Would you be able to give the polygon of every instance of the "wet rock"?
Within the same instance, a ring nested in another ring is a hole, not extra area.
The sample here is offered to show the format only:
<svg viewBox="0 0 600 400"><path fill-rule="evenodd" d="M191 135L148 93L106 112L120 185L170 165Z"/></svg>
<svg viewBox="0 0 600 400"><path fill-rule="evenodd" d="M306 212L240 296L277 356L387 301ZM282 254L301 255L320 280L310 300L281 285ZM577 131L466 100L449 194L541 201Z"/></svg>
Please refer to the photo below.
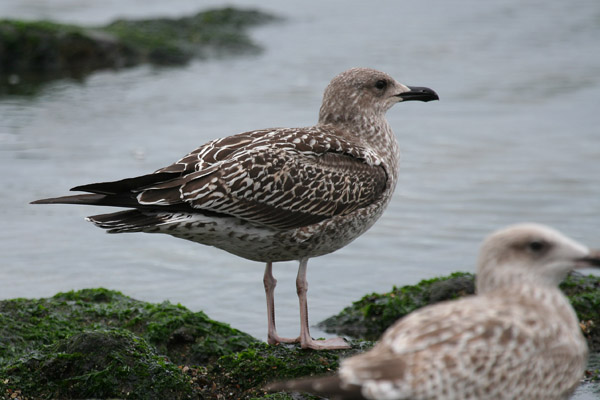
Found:
<svg viewBox="0 0 600 400"><path fill-rule="evenodd" d="M158 65L181 65L194 58L205 58L211 56L236 55L260 52L260 47L253 42L246 33L247 28L276 20L274 16L254 10L239 10L232 7L201 12L191 17L136 20L119 20L102 27L83 27L44 21L0 20L0 94L23 93L34 92L43 82L64 77L81 79L94 70L123 68L146 62Z"/></svg>
<svg viewBox="0 0 600 400"><path fill-rule="evenodd" d="M304 400L317 398L306 395L276 393L267 395L262 389L265 384L277 380L328 373L337 370L340 360L371 348L374 342L358 340L352 342L352 349L341 351L322 351L302 350L296 345L268 346L227 325L211 320L203 312L194 313L179 305L147 303L132 299L118 292L102 289L88 289L58 294L48 299L17 299L0 301L0 396L24 399L45 397L54 398L168 398ZM331 329L339 333L351 332L376 338L399 317L430 303L463 296L472 292L473 275L456 273L446 277L423 281L417 285L395 288L389 293L368 295L329 320ZM571 275L562 286L578 313L592 352L586 378L587 382L600 380L598 365L598 330L600 307L600 277ZM594 383L586 385L594 391Z"/></svg>
<svg viewBox="0 0 600 400"><path fill-rule="evenodd" d="M297 400L318 398L310 395L266 394L262 389L267 383L282 380L312 375L320 375L335 372L339 366L339 362L343 359L365 351L372 347L373 342L353 341L351 349L319 351L303 350L297 345L281 345L273 346L263 343L255 344L240 352L222 357L206 371L205 380L212 382L212 385L207 385L201 392L204 398L267 399L293 399Z"/></svg>
<svg viewBox="0 0 600 400"><path fill-rule="evenodd" d="M392 291L384 294L373 293L365 296L337 314L319 323L318 326L326 332L369 340L377 340L388 327L401 317L423 306L437 302L456 298L473 293L473 282L474 278L473 274L459 272L446 277L424 280L413 286L393 287Z"/></svg>
<svg viewBox="0 0 600 400"><path fill-rule="evenodd" d="M34 350L84 331L116 328L125 329L142 338L156 348L159 353L164 355L177 364L203 364L212 362L222 356L241 350L258 341L248 335L225 324L210 319L202 312L192 312L180 305L174 305L167 302L156 304L139 301L126 296L119 292L102 289L83 289L85 290L60 293L51 298L39 299L16 299L0 301L0 368L5 360L16 359Z"/></svg>
<svg viewBox="0 0 600 400"><path fill-rule="evenodd" d="M3 370L2 384L17 388L22 398L130 398L145 399L168 398L179 399L190 398L195 391L187 376L176 366L161 356L144 340L125 330L102 330L77 333L37 352L32 353Z"/></svg>
<svg viewBox="0 0 600 400"><path fill-rule="evenodd" d="M87 289L62 293L46 299L16 299L0 301L0 397L27 399L38 398L162 398L245 399L258 398L288 400L293 398L286 394L266 394L261 390L264 385L275 380L336 371L340 359L363 351L371 346L371 342L355 341L351 350L318 352L303 350L293 345L269 346L225 324L211 320L202 312L194 313L179 305L147 303L133 299L119 292L103 289ZM295 396L296 400L315 398L310 396Z"/></svg>

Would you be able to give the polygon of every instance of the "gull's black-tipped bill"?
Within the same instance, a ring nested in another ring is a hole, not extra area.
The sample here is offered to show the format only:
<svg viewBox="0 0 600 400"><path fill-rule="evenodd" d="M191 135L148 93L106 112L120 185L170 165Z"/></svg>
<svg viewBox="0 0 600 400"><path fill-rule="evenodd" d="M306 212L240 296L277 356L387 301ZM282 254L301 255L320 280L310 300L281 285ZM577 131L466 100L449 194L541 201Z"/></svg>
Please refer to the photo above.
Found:
<svg viewBox="0 0 600 400"><path fill-rule="evenodd" d="M426 102L430 101L439 100L439 96L435 91L431 89L426 87L408 86L410 90L409 92L404 92L398 95L398 97L402 98L402 101L421 101Z"/></svg>

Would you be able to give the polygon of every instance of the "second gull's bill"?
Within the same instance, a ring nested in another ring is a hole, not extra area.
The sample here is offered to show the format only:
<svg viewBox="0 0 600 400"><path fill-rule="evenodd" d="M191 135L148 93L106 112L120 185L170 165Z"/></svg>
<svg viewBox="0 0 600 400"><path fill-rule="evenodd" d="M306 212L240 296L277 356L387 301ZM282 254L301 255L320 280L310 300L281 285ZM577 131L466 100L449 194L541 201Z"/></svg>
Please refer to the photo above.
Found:
<svg viewBox="0 0 600 400"><path fill-rule="evenodd" d="M330 253L346 245L371 227L387 207L397 182L399 151L395 137L385 118L385 112L396 103L412 100L429 101L438 99L437 94L429 88L405 86L383 72L365 68L354 68L340 74L333 79L325 91L317 125L303 128L277 128L252 131L210 141L173 164L146 175L112 182L95 183L76 187L70 190L90 193L38 200L35 204L78 204L125 207L130 210L88 217L90 221L111 233L132 232L162 233L216 247L250 260L265 262L264 284L267 299L268 343L299 342L303 348L324 349L347 348L347 343L343 339L313 340L309 334L306 269L309 258ZM272 274L272 262L299 260L297 290L300 306L300 334L298 338L282 338L277 334L275 325L274 292L276 281Z"/></svg>
<svg viewBox="0 0 600 400"><path fill-rule="evenodd" d="M367 352L342 361L338 375L277 383L270 386L269 390L305 391L335 399L490 400L533 399L558 400L568 398L579 384L586 367L588 349L575 312L558 285L573 268L600 267L600 251L592 251L551 228L536 224L520 224L495 232L485 240L480 251L476 280L477 295L436 304L418 310L401 319L388 329L374 348Z"/></svg>

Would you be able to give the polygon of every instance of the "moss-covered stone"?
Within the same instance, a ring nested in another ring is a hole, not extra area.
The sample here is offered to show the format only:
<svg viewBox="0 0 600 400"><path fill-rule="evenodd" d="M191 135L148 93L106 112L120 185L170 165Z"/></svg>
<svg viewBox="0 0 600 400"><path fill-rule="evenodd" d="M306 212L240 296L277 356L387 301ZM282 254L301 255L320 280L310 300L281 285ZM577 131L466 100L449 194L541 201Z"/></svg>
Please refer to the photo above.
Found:
<svg viewBox="0 0 600 400"><path fill-rule="evenodd" d="M178 367L171 363L144 340L125 330L99 330L81 332L32 353L1 370L0 392L10 398L14 392L19 394L18 398L125 398L148 399L164 398L177 399L191 398L195 391L189 378Z"/></svg>
<svg viewBox="0 0 600 400"><path fill-rule="evenodd" d="M207 381L213 382L213 386L207 387L202 391L204 398L217 398L228 393L230 398L241 399L252 399L256 398L273 399L292 399L284 394L275 394L267 395L262 389L265 384L278 380L302 377L312 375L320 375L334 372L338 369L340 360L364 351L372 347L374 342L354 341L351 349L346 350L324 351L302 350L298 345L287 345L271 346L264 343L255 344L240 352L222 357L207 369L205 377ZM305 395L302 399L316 399L316 397ZM293 398L299 400L298 396Z"/></svg>
<svg viewBox="0 0 600 400"><path fill-rule="evenodd" d="M345 351L320 351L304 350L292 345L269 346L221 323L210 320L203 312L193 313L180 305L145 303L107 289L87 289L64 293L45 299L17 299L0 301L0 396L19 398L168 398L304 400L317 399L309 395L266 394L262 390L266 383L278 380L329 373L337 370L340 360L368 349L374 342L354 341L352 349ZM472 274L457 273L447 277L423 281L419 285L396 288L390 293L367 295L330 321L349 324L341 327L341 332L363 332L377 338L385 328L403 315L430 303L459 297L472 292L473 278ZM592 349L586 380L591 391L600 379L600 373L597 343L599 277L572 275L562 286L576 308ZM351 327L359 324L366 328Z"/></svg>
<svg viewBox="0 0 600 400"><path fill-rule="evenodd" d="M90 30L75 26L58 24L46 21L35 21L31 22L8 20L1 20L0 26L0 94L23 93L33 92L45 81L63 77L80 79L91 71L102 69L127 67L142 62L144 56L138 50L118 40L110 34L97 30Z"/></svg>
<svg viewBox="0 0 600 400"><path fill-rule="evenodd" d="M337 314L319 323L319 327L327 332L339 334L369 340L377 340L387 328L401 317L412 312L421 307L437 302L456 298L474 293L473 274L458 272L446 277L424 280L416 285L398 287L394 286L391 292L381 294L373 293L365 296Z"/></svg>
<svg viewBox="0 0 600 400"><path fill-rule="evenodd" d="M119 292L102 289L87 289L58 294L51 298L41 299L17 299L0 301L0 367L9 360L13 360L38 349L45 345L49 345L83 331L109 329L115 328L126 329L146 340L161 353L177 364L189 364L202 365L213 361L222 356L244 349L257 340L250 336L227 325L210 319L202 312L192 312L182 306L168 303L155 304L139 301L126 296Z"/></svg>
<svg viewBox="0 0 600 400"><path fill-rule="evenodd" d="M80 79L93 70L122 68L145 62L161 65L177 65L185 63L195 57L205 57L215 54L239 54L259 51L260 47L254 43L246 33L248 27L269 22L278 19L272 15L253 10L239 10L232 7L201 12L191 17L150 19L135 21L119 20L102 27L83 27L44 21L0 20L0 94L33 92L45 81L63 77Z"/></svg>
<svg viewBox="0 0 600 400"><path fill-rule="evenodd" d="M231 8L226 8L198 13L194 16L175 19L151 19L135 21L127 20L118 20L101 29L113 34L123 42L137 49L141 49L149 61L158 64L181 64L193 57L203 57L215 53L219 54L237 52L245 53L258 51L259 47L246 35L244 29L248 27L272 21L276 17L253 10L238 10Z"/></svg>
<svg viewBox="0 0 600 400"><path fill-rule="evenodd" d="M288 394L266 394L261 389L265 384L277 380L336 371L340 359L365 350L373 343L356 341L351 350L317 352L290 345L270 346L224 324L211 320L202 312L193 313L182 306L168 303L154 304L135 300L119 292L100 288L66 292L45 299L16 299L0 301L0 397L37 398L155 398L252 399L291 400ZM308 396L294 399L315 399Z"/></svg>

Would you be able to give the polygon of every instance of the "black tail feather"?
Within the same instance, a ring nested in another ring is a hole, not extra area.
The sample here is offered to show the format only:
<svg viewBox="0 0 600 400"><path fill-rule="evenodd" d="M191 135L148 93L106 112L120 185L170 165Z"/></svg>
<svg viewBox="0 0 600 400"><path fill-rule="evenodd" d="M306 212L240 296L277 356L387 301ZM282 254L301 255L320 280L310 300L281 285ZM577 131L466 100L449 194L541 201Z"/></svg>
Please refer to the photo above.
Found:
<svg viewBox="0 0 600 400"><path fill-rule="evenodd" d="M30 204L74 204L97 205L102 205L102 203L106 197L105 195L97 194L80 194L82 195L61 196L63 197L50 198L42 199L30 202Z"/></svg>
<svg viewBox="0 0 600 400"><path fill-rule="evenodd" d="M80 194L78 195L74 195L42 199L31 202L30 204L72 204L89 205L104 206L127 207L139 207L139 204L135 198L129 194L115 195L93 194Z"/></svg>
<svg viewBox="0 0 600 400"><path fill-rule="evenodd" d="M162 173L153 173L132 178L128 178L116 181L95 183L77 186L69 190L73 191L81 191L100 194L111 195L123 193L127 193L169 180L181 175L180 173L160 172Z"/></svg>

